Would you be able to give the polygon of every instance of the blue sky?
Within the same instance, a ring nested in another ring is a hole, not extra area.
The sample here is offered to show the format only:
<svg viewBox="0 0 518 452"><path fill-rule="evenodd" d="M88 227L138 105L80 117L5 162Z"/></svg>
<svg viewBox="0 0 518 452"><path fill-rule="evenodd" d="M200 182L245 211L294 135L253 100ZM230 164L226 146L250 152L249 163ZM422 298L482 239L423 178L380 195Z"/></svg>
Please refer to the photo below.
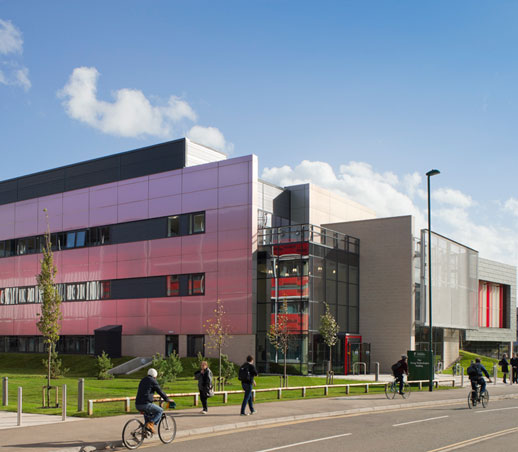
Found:
<svg viewBox="0 0 518 452"><path fill-rule="evenodd" d="M442 173L434 178L434 229L480 251L483 256L518 265L518 194L516 188L517 153L518 73L518 3L510 1L368 1L132 1L58 1L0 0L0 123L2 160L0 180L188 135L235 155L258 154L263 176L279 184L310 180L374 208L380 216L413 213L420 227L426 215L425 172L437 167Z"/></svg>

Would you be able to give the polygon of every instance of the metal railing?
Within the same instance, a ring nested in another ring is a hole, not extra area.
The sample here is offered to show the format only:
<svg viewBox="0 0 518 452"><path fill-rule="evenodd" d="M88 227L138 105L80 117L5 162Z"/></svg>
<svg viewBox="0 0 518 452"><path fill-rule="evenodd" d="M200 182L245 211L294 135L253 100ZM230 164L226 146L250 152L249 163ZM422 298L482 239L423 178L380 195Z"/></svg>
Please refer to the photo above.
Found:
<svg viewBox="0 0 518 452"><path fill-rule="evenodd" d="M373 382L371 383L358 383L308 386L303 386L256 389L253 390L253 399L255 402L257 393L277 392L277 399L282 399L282 395L284 391L301 391L301 396L306 397L307 391L314 389L323 389L323 396L329 395L329 389L336 388L344 388L346 395L350 394L350 389L356 387L363 387L365 393L369 393L370 387L387 387L392 382ZM94 404L116 402L123 402L123 407L126 412L131 412L131 401L135 401L135 397L118 397L120 398L102 399L92 399L88 400L88 415L92 417L94 410ZM193 397L193 407L198 406L199 400L199 392L192 392L190 393L184 393L168 394L169 398ZM215 396L221 396L224 404L228 403L228 394L244 394L244 390L232 390L230 391L219 391L215 392ZM436 387L445 383L451 383L452 387L455 387L455 379L442 379L433 381ZM417 385L421 391L423 384L428 384L429 380L417 380L413 381L408 381L408 384ZM159 400L158 395L154 399Z"/></svg>

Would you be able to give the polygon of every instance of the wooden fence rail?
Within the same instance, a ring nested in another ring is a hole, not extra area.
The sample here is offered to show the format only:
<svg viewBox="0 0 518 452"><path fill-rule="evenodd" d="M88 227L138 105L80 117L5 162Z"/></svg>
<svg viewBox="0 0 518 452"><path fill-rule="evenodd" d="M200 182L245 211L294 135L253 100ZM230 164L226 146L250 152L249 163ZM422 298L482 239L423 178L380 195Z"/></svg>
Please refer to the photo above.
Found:
<svg viewBox="0 0 518 452"><path fill-rule="evenodd" d="M283 392L297 390L301 391L301 396L306 398L307 390L316 389L323 389L323 394L327 397L330 388L345 388L345 394L350 394L350 388L355 387L364 387L366 393L368 393L370 387L381 386L387 386L391 382L373 382L371 383L358 383L308 386L300 386L281 388L266 388L253 390L253 400L255 401L256 397L256 393L277 392L277 398L281 400ZM95 399L88 400L88 416L93 415L93 408L95 403L123 402L125 412L131 412L131 401L135 400L135 397L119 397L117 398ZM168 397L174 398L189 397L193 397L193 406L198 406L199 400L199 392L191 392L189 393L180 393L168 394ZM228 403L228 394L243 394L244 390L230 390L228 391L219 391L215 392L215 396L222 396L223 403ZM455 379L434 380L435 387L438 387L439 383L443 384L448 383L455 387ZM424 383L428 383L428 380L416 380L414 381L408 381L409 384L418 385L420 391ZM156 401L161 397L155 396Z"/></svg>

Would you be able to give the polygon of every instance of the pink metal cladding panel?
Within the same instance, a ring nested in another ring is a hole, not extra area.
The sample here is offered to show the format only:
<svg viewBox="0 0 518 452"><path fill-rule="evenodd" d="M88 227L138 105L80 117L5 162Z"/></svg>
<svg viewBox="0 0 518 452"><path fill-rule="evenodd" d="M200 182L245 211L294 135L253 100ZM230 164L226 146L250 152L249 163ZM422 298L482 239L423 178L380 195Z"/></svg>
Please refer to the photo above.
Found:
<svg viewBox="0 0 518 452"><path fill-rule="evenodd" d="M148 211L148 200L143 201L139 201L123 204L118 205L118 222L126 222L140 220L149 218Z"/></svg>
<svg viewBox="0 0 518 452"><path fill-rule="evenodd" d="M173 195L170 196L152 199L149 200L149 218L173 215L180 213L182 209L182 195Z"/></svg>
<svg viewBox="0 0 518 452"><path fill-rule="evenodd" d="M219 167L219 187L241 184L245 184L250 182L249 175L249 162L243 162L241 163L233 164Z"/></svg>
<svg viewBox="0 0 518 452"><path fill-rule="evenodd" d="M206 211L206 234L186 237L175 237L134 244L112 245L54 253L59 270L57 282L95 280L185 273L206 272L205 296L146 300L106 300L65 303L64 334L93 334L94 329L107 324L123 324L123 334L166 334L170 332L188 334L203 334L203 323L211 315L218 297L226 302L235 333L252 333L251 323L252 213L253 185L249 182L255 165L251 156L151 176L121 183L114 183L45 198L31 202L16 203L18 229L13 230L15 222L15 205L0 206L0 212L4 213L0 231L6 238L33 235L26 232L36 224L39 234L42 226L41 205L48 203L52 227L70 229L89 226L113 224L119 221L130 221L200 210ZM40 259L39 255L0 259L0 287L19 285L27 277L34 278L34 263ZM0 334L12 334L14 322L23 321L17 329L36 334L34 319L23 319L25 306L2 306L0 310ZM65 213L60 227L60 205ZM31 263L27 267L23 264L28 257ZM39 309L38 305L31 305L33 309Z"/></svg>
<svg viewBox="0 0 518 452"><path fill-rule="evenodd" d="M37 211L38 217L38 227L37 234L44 234L47 229L47 221L51 232L63 231L63 195L61 194L38 198L38 207ZM43 210L46 209L46 212Z"/></svg>
<svg viewBox="0 0 518 452"><path fill-rule="evenodd" d="M121 204L132 202L141 201L146 201L148 198L148 182L147 177L145 180L141 180L136 183L129 183L125 184L119 183L118 192L118 203Z"/></svg>
<svg viewBox="0 0 518 452"><path fill-rule="evenodd" d="M184 194L196 191L207 190L213 190L217 188L218 184L218 168L201 169L201 167L195 168L194 166L188 173L183 175L182 182L182 191Z"/></svg>
<svg viewBox="0 0 518 452"><path fill-rule="evenodd" d="M15 231L14 238L29 236L37 234L38 216L38 204L37 200L30 200L16 203L15 206Z"/></svg>
<svg viewBox="0 0 518 452"><path fill-rule="evenodd" d="M170 174L160 178L156 178L150 177L149 182L149 199L172 196L181 194L182 180L182 174Z"/></svg>
<svg viewBox="0 0 518 452"><path fill-rule="evenodd" d="M26 256L17 256L8 259L14 259L14 269L16 276L16 280L18 286L36 285L36 275L40 272L39 255L28 255Z"/></svg>

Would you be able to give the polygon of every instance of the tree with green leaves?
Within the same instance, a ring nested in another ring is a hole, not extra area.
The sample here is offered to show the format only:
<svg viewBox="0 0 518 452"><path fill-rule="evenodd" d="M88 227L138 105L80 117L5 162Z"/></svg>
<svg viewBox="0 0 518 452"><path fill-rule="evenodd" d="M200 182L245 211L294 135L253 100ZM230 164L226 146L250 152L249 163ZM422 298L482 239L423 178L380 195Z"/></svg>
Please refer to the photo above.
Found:
<svg viewBox="0 0 518 452"><path fill-rule="evenodd" d="M330 370L326 370L327 376L328 383L330 379L330 372L332 372L332 347L337 343L338 339L338 333L340 328L335 318L332 314L329 307L328 303L324 302L325 308L325 312L320 318L320 327L319 332L324 342L329 348L329 363Z"/></svg>
<svg viewBox="0 0 518 452"><path fill-rule="evenodd" d="M204 327L209 338L207 346L218 351L219 364L218 377L218 390L223 390L222 367L222 351L224 346L231 337L230 334L230 328L222 300L218 298L214 312L214 316L206 321Z"/></svg>
<svg viewBox="0 0 518 452"><path fill-rule="evenodd" d="M287 355L291 341L291 335L288 323L289 319L288 314L288 305L286 299L282 304L279 312L275 316L275 322L271 324L267 336L270 342L275 349L282 352L284 357L284 385L287 386Z"/></svg>
<svg viewBox="0 0 518 452"><path fill-rule="evenodd" d="M57 342L60 336L60 323L62 318L61 307L61 297L56 286L55 281L57 270L53 260L53 256L50 230L47 217L47 230L44 236L43 255L41 262L41 269L40 273L37 277L38 288L40 293L41 305L41 312L37 314L39 318L37 326L43 337L48 352L47 369L47 406L50 406L50 397L51 367L52 357ZM46 216L48 210L44 209Z"/></svg>

